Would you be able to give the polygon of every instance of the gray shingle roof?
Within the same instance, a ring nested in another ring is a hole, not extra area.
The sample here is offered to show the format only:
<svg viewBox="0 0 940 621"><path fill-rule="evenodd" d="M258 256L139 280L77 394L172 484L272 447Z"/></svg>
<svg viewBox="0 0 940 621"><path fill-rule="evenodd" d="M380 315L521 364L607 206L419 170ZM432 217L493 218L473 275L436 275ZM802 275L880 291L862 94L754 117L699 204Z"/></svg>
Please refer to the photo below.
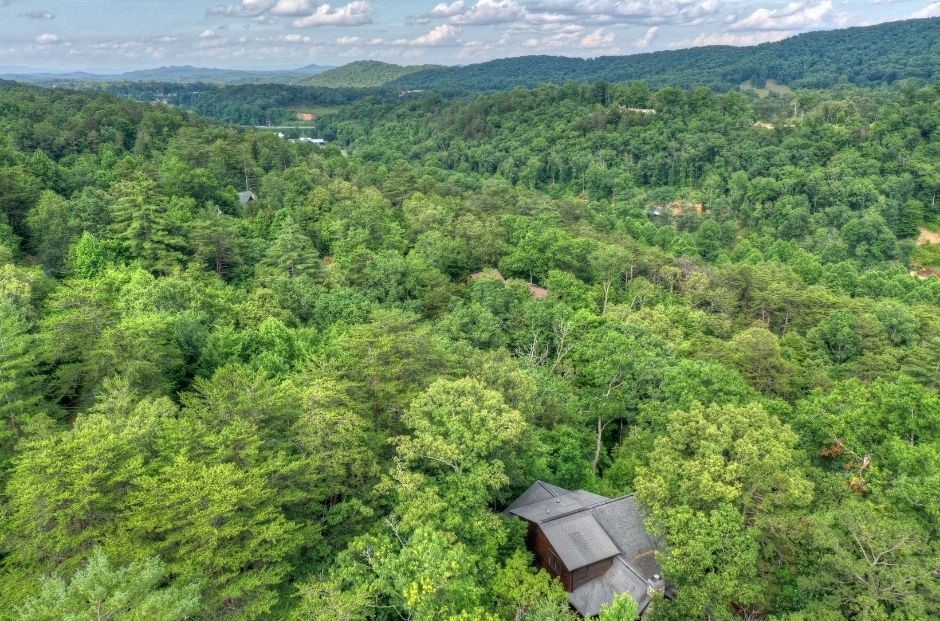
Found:
<svg viewBox="0 0 940 621"><path fill-rule="evenodd" d="M651 554L657 548L657 542L645 529L643 516L638 507L634 495L628 495L594 507L591 512L595 518L609 535L625 558L632 561ZM658 566L653 569L650 575L660 572Z"/></svg>
<svg viewBox="0 0 940 621"><path fill-rule="evenodd" d="M596 616L603 605L610 603L616 594L629 593L636 600L641 611L649 604L651 589L664 587L662 581L653 578L662 573L654 556L659 542L646 531L643 516L633 495L610 499L584 490L570 491L539 481L534 484L507 509L506 513L517 516L538 525L569 571L609 558L616 557L605 574L582 585L569 594L569 602L584 616Z"/></svg>
<svg viewBox="0 0 940 621"><path fill-rule="evenodd" d="M618 556L603 576L587 582L579 587L569 594L568 599L572 606L584 617L597 616L604 605L611 603L616 595L628 593L637 601L639 610L644 610L649 602L648 583L625 563L622 558Z"/></svg>
<svg viewBox="0 0 940 621"><path fill-rule="evenodd" d="M535 503L569 493L567 490L551 484L540 481L536 481L533 485L528 488L521 496L508 507L507 512L512 512L514 508L527 506Z"/></svg>
<svg viewBox="0 0 940 621"><path fill-rule="evenodd" d="M545 522L540 526L566 568L573 570L616 556L619 552L618 548L589 511L580 511L573 514Z"/></svg>

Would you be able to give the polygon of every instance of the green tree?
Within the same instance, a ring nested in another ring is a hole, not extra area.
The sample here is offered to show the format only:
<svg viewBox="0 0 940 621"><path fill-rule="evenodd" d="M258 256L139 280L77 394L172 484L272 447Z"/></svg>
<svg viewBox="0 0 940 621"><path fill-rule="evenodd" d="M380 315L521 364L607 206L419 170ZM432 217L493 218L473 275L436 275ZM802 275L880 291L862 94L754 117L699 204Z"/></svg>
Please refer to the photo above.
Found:
<svg viewBox="0 0 940 621"><path fill-rule="evenodd" d="M478 498L484 501L508 483L510 474L518 474L519 452L526 446L527 423L519 412L508 407L499 393L488 389L477 380L466 378L457 381L438 380L416 399L403 417L403 422L411 431L411 435L398 438L396 442L398 455L408 463L426 472L438 474L445 481L451 480L456 484L469 483Z"/></svg>
<svg viewBox="0 0 940 621"><path fill-rule="evenodd" d="M36 337L31 331L31 327L19 311L8 302L0 302L0 481L5 479L3 474L12 455L17 442L27 431L32 424L41 422L43 410L43 377L40 368Z"/></svg>
<svg viewBox="0 0 940 621"><path fill-rule="evenodd" d="M695 234L695 245L701 255L707 260L714 260L721 249L723 245L723 235L721 225L714 220L708 219L703 222Z"/></svg>
<svg viewBox="0 0 940 621"><path fill-rule="evenodd" d="M66 258L68 249L75 232L71 223L70 207L68 201L52 191L48 190L42 193L38 202L26 215L27 224L30 230L31 244L41 259L46 270L50 273L55 274L59 272Z"/></svg>
<svg viewBox="0 0 940 621"><path fill-rule="evenodd" d="M686 412L678 411L670 415L667 424L668 433L655 439L647 464L638 470L637 493L650 510L654 521L662 519L670 510L684 506L696 511L709 511L726 504L735 507L748 523L768 528L787 510L807 506L812 498L813 488L800 467L796 434L758 404L697 406Z"/></svg>
<svg viewBox="0 0 940 621"><path fill-rule="evenodd" d="M638 605L631 595L627 594L621 594L615 596L612 602L602 607L597 621L635 621L639 616Z"/></svg>
<svg viewBox="0 0 940 621"><path fill-rule="evenodd" d="M122 243L124 251L130 259L139 259L147 270L160 274L169 274L182 265L189 246L182 230L182 223L173 217L171 206L167 200L157 195L151 182L130 180L117 183L112 189L114 223L112 228L118 240Z"/></svg>
<svg viewBox="0 0 940 621"><path fill-rule="evenodd" d="M136 488L155 456L152 441L159 428L158 419L162 414L175 412L169 401L158 401L135 406L86 414L79 419L71 429L30 439L24 444L21 458L17 460L6 489L8 500L6 517L2 526L5 556L4 569L8 576L0 582L0 593L6 605L18 605L31 594L30 586L37 575L54 571L75 572L96 545L104 545L119 523L127 516L128 494Z"/></svg>
<svg viewBox="0 0 940 621"><path fill-rule="evenodd" d="M270 614L278 600L278 586L289 570L287 559L296 552L300 544L295 525L285 519L275 504L274 491L257 469L246 471L233 463L203 464L179 456L158 474L144 476L137 480L134 492L129 499L130 512L121 527L132 546L168 559L167 570L182 582L201 583L205 606L212 618L239 620L258 619Z"/></svg>
<svg viewBox="0 0 940 621"><path fill-rule="evenodd" d="M812 544L817 564L801 580L814 597L848 613L852 619L931 619L940 615L940 568L936 563L940 550L935 540L919 526L890 509L882 510L864 501L854 500L813 516Z"/></svg>
<svg viewBox="0 0 940 621"><path fill-rule="evenodd" d="M70 271L76 278L92 278L98 275L104 268L108 259L108 253L105 245L86 230L71 249L69 259Z"/></svg>
<svg viewBox="0 0 940 621"><path fill-rule="evenodd" d="M876 315L891 345L900 346L907 345L913 342L917 334L919 323L916 317L903 305L891 302L886 302L879 305L876 311Z"/></svg>
<svg viewBox="0 0 940 621"><path fill-rule="evenodd" d="M221 212L221 210L210 205L199 219L195 223L192 234L192 239L197 259L207 266L214 270L219 277L231 277L232 273L243 261L242 254L243 241L238 233L236 219Z"/></svg>
<svg viewBox="0 0 940 621"><path fill-rule="evenodd" d="M165 586L166 572L163 563L155 557L114 568L103 551L97 547L84 567L78 570L68 582L58 577L44 577L38 593L25 602L15 615L16 621L59 621L65 619L80 621L112 620L117 621L145 621L149 620L170 621L189 619L197 613L199 608L199 590L196 584L181 586Z"/></svg>
<svg viewBox="0 0 940 621"><path fill-rule="evenodd" d="M755 533L744 524L742 516L730 505L722 504L710 512L694 511L686 507L672 509L664 515L662 525L667 534L668 553L661 556L660 560L664 574L675 586L678 596L674 602L664 601L658 611L668 620L709 619L716 621L733 621L740 618L738 611L756 612L760 607L766 583L757 571L760 553Z"/></svg>
<svg viewBox="0 0 940 621"><path fill-rule="evenodd" d="M265 255L263 264L283 274L293 277L304 275L316 276L321 268L318 254L310 239L303 233L298 225L289 217L282 222L280 231Z"/></svg>
<svg viewBox="0 0 940 621"><path fill-rule="evenodd" d="M763 327L752 327L736 335L730 342L731 357L739 373L756 389L768 395L785 395L789 392L793 371L790 365L783 359L777 337Z"/></svg>
<svg viewBox="0 0 940 621"><path fill-rule="evenodd" d="M848 309L840 309L833 312L817 326L817 330L820 340L832 360L838 363L845 362L861 354L861 344L857 332L855 316Z"/></svg>

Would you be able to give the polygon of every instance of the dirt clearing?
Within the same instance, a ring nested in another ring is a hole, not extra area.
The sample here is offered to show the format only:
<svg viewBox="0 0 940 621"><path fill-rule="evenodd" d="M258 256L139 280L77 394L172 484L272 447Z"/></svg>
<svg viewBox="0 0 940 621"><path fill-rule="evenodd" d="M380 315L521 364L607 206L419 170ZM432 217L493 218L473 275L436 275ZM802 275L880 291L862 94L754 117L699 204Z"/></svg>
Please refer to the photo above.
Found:
<svg viewBox="0 0 940 621"><path fill-rule="evenodd" d="M917 245L934 244L940 244L940 232L933 231L922 227L919 230L920 234L917 240Z"/></svg>

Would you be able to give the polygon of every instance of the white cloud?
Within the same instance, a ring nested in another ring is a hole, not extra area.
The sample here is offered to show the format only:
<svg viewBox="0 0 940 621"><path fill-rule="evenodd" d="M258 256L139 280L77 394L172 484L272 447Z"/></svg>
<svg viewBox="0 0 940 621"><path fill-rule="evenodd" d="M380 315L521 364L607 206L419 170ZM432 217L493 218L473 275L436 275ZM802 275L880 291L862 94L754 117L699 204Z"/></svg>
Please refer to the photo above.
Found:
<svg viewBox="0 0 940 621"><path fill-rule="evenodd" d="M276 4L270 8L271 14L282 16L296 17L309 15L315 11L316 7L310 0L278 0Z"/></svg>
<svg viewBox="0 0 940 621"><path fill-rule="evenodd" d="M337 39L336 42L339 45L355 45L361 43L360 37L352 36L342 36Z"/></svg>
<svg viewBox="0 0 940 621"><path fill-rule="evenodd" d="M651 26L641 38L637 40L635 46L638 48L645 48L649 46L658 34L659 28L658 26Z"/></svg>
<svg viewBox="0 0 940 621"><path fill-rule="evenodd" d="M218 36L214 30L210 29L206 29L206 30L202 32L199 36L200 39L214 39Z"/></svg>
<svg viewBox="0 0 940 621"><path fill-rule="evenodd" d="M465 5L464 0L457 0L449 5L445 3L439 3L425 16L431 18L449 18L463 13Z"/></svg>
<svg viewBox="0 0 940 621"><path fill-rule="evenodd" d="M938 0L915 12L910 16L913 18L921 18L940 17L940 0Z"/></svg>
<svg viewBox="0 0 940 621"><path fill-rule="evenodd" d="M209 8L208 14L235 17L247 17L258 23L271 23L282 17L294 18L293 25L300 28L325 26L353 26L371 23L372 10L370 2L363 0L357 0L341 6L328 3L321 3L316 0L242 0L239 4L215 5Z"/></svg>
<svg viewBox="0 0 940 621"><path fill-rule="evenodd" d="M45 33L40 35L36 38L36 42L40 44L45 45L56 44L60 42L59 36L53 33Z"/></svg>
<svg viewBox="0 0 940 621"><path fill-rule="evenodd" d="M453 42L459 34L460 29L448 24L443 24L434 28L427 33L412 39L407 39L401 38L393 40L386 40L382 38L373 38L367 44L377 46L420 47L431 47L443 45Z"/></svg>
<svg viewBox="0 0 940 621"><path fill-rule="evenodd" d="M447 24L436 27L427 33L411 40L398 40L394 43L400 45L419 46L438 46L456 39L459 33L459 29Z"/></svg>
<svg viewBox="0 0 940 621"><path fill-rule="evenodd" d="M272 8L276 3L272 0L242 0L241 3L233 5L216 5L209 8L208 13L214 15L254 17L259 16Z"/></svg>
<svg viewBox="0 0 940 621"><path fill-rule="evenodd" d="M312 42L311 37L294 33L281 36L280 41L288 43L303 43L308 44Z"/></svg>
<svg viewBox="0 0 940 621"><path fill-rule="evenodd" d="M690 25L700 23L717 14L721 4L718 0L537 0L529 2L518 0L477 0L471 5L463 0L457 0L449 4L442 1L420 19L446 19L456 24L485 25L507 23L535 25L539 24L570 23L583 26L628 23L653 25L670 23Z"/></svg>
<svg viewBox="0 0 940 621"><path fill-rule="evenodd" d="M762 32L744 33L739 34L733 33L713 33L700 35L690 42L681 42L675 47L692 47L716 45L741 46L749 46L769 42L781 40L794 35L796 31L760 31Z"/></svg>
<svg viewBox="0 0 940 621"><path fill-rule="evenodd" d="M293 25L301 28L327 26L355 26L372 23L372 9L369 2L359 0L334 8L329 3L318 6L314 12L306 16L294 20Z"/></svg>
<svg viewBox="0 0 940 621"><path fill-rule="evenodd" d="M532 48L575 48L590 49L607 48L612 51L611 47L615 41L614 33L607 33L601 27L589 32L585 28L577 24L550 24L536 27L536 31L543 34L542 38L530 37L522 43L523 47ZM506 45L510 41L506 35L500 44Z"/></svg>
<svg viewBox="0 0 940 621"><path fill-rule="evenodd" d="M19 17L38 20L51 20L55 19L56 15L50 11L44 10L36 10L32 11L25 11L18 13Z"/></svg>
<svg viewBox="0 0 940 621"><path fill-rule="evenodd" d="M831 0L823 0L819 2L809 2L805 1L791 2L782 8L776 9L759 8L749 15L731 24L731 29L764 30L776 30L797 29L820 25L833 12L833 4Z"/></svg>
<svg viewBox="0 0 940 621"><path fill-rule="evenodd" d="M453 14L452 19L455 23L478 25L490 25L524 20L528 14L525 8L520 5L514 0L478 0L475 5L459 13Z"/></svg>
<svg viewBox="0 0 940 621"><path fill-rule="evenodd" d="M607 48L611 46L615 43L615 37L613 33L605 32L604 33L603 28L599 28L584 36L580 42L581 47L590 49L601 48Z"/></svg>

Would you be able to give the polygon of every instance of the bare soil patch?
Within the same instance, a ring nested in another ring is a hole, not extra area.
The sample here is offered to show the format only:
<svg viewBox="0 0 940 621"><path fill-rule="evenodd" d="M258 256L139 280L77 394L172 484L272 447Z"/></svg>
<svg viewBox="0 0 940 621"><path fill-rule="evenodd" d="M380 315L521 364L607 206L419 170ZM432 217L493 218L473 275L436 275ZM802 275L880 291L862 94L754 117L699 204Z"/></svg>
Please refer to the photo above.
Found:
<svg viewBox="0 0 940 621"><path fill-rule="evenodd" d="M921 227L919 230L920 234L917 240L917 245L934 244L940 244L940 232L934 231Z"/></svg>

